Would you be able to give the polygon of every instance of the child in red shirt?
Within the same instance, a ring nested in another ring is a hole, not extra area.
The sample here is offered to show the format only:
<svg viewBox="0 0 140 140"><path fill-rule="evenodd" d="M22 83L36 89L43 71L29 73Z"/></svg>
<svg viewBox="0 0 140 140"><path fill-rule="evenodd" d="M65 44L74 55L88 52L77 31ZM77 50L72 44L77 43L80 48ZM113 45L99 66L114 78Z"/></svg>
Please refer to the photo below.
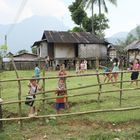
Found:
<svg viewBox="0 0 140 140"><path fill-rule="evenodd" d="M65 109L66 97L59 97L61 98L56 98L56 106L57 114L60 114L61 110ZM60 79L58 84L58 88L56 92L57 96L57 97L66 95L65 84L63 79Z"/></svg>

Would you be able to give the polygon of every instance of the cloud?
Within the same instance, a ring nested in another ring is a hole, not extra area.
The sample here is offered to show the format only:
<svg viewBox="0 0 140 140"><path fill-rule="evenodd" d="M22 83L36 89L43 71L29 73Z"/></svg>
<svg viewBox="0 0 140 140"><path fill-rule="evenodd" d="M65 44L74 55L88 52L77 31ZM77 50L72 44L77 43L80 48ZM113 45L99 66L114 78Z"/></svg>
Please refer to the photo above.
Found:
<svg viewBox="0 0 140 140"><path fill-rule="evenodd" d="M68 15L68 9L64 2L64 0L27 0L27 2L23 11L22 12L18 21L19 22L33 15L48 16L53 16L60 19L67 15ZM22 1L22 0L13 1L15 2L13 3L12 4L10 0L0 0L0 23L2 24L6 24L13 23L15 17L17 13L19 8Z"/></svg>
<svg viewBox="0 0 140 140"><path fill-rule="evenodd" d="M67 9L66 5L65 5L63 0L43 0L37 1L31 0L30 2L30 6L32 10L35 15L50 16L54 16L58 18L62 17L63 16L68 13L68 9Z"/></svg>

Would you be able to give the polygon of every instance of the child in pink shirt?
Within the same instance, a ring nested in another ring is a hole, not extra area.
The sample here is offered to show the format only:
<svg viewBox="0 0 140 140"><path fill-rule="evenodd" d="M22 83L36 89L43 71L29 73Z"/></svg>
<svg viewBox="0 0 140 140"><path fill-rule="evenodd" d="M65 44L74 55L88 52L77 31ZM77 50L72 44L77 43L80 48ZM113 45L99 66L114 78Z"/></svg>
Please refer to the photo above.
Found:
<svg viewBox="0 0 140 140"><path fill-rule="evenodd" d="M133 70L131 76L131 84L129 85L132 85L134 81L136 84L137 87L138 85L138 81L137 81L139 74L139 70L138 72L140 65L139 64L139 60L137 59L135 59L133 63L132 70Z"/></svg>

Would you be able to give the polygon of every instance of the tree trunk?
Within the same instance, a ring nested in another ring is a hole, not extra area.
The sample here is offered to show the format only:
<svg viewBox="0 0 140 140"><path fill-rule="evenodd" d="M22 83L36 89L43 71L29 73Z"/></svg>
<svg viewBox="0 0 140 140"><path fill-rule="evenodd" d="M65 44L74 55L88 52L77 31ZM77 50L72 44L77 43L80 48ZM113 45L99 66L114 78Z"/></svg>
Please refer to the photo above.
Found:
<svg viewBox="0 0 140 140"><path fill-rule="evenodd" d="M99 36L101 36L101 0L99 0Z"/></svg>
<svg viewBox="0 0 140 140"><path fill-rule="evenodd" d="M2 105L0 105L0 119L2 119ZM1 120L0 122L0 130L2 130L3 126L3 124Z"/></svg>
<svg viewBox="0 0 140 140"><path fill-rule="evenodd" d="M92 0L92 34L94 34L94 13L93 15L94 9L94 1Z"/></svg>

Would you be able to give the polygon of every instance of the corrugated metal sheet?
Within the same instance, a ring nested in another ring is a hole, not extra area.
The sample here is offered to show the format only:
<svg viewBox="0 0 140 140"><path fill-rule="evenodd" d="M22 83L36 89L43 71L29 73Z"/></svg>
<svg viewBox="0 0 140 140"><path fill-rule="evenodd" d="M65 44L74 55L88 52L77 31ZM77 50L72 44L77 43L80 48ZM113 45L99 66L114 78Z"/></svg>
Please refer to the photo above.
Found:
<svg viewBox="0 0 140 140"><path fill-rule="evenodd" d="M68 32L64 31L66 32L62 31L61 32L55 31L44 31L43 35L41 40L39 41L34 42L34 45L33 43L32 47L34 46L38 46L40 43L45 41L49 43L68 43L83 44L102 44L106 45L111 44L106 41L102 39L100 39L96 36L88 32Z"/></svg>
<svg viewBox="0 0 140 140"><path fill-rule="evenodd" d="M134 41L125 48L125 50L128 50L126 51L131 50L137 50L135 49L140 50L140 41L138 40L136 40Z"/></svg>
<svg viewBox="0 0 140 140"><path fill-rule="evenodd" d="M105 41L98 38L94 35L88 32L66 32L50 31L44 31L44 33L42 39L46 39L47 42L50 43L78 43L83 44L81 43L86 44L103 44L107 43ZM44 37L45 35L45 38Z"/></svg>

